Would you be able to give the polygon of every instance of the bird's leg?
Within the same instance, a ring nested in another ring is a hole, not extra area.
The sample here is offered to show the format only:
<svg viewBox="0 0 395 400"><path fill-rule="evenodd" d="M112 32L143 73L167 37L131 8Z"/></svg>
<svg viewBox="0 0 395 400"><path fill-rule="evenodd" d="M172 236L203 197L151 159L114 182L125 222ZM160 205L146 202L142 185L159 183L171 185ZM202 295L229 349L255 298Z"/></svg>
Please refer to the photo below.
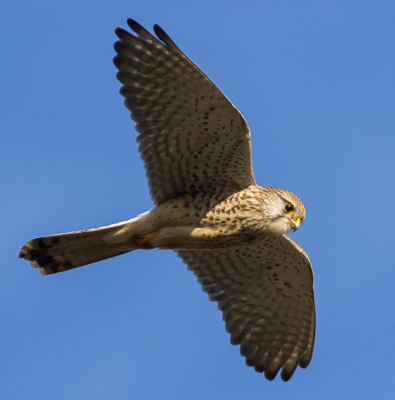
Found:
<svg viewBox="0 0 395 400"><path fill-rule="evenodd" d="M134 240L137 246L141 249L149 250L150 249L154 249L154 248L149 242L153 239L154 239L158 232L154 232L156 231L145 234L134 236Z"/></svg>

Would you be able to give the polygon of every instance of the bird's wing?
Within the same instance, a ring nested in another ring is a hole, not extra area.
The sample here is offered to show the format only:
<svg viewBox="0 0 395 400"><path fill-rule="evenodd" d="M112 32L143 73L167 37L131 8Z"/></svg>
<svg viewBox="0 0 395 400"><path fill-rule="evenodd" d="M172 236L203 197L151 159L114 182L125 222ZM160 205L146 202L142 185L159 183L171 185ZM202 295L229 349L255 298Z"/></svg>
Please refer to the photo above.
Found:
<svg viewBox="0 0 395 400"><path fill-rule="evenodd" d="M123 85L119 92L125 97L124 104L131 112L131 117L136 123L138 150L144 163L152 200L156 205L183 193L200 191L217 193L221 191L226 197L255 183L252 167L249 129L242 115L208 77L187 57L183 53L159 26L154 26L157 39L135 21L128 19L128 24L136 36L118 27L115 31L120 40L113 45L117 53L114 59L114 64L119 70L116 77Z"/></svg>
<svg viewBox="0 0 395 400"><path fill-rule="evenodd" d="M254 367L257 372L264 372L267 379L273 379L282 367L281 379L289 380L298 365L305 369L312 359L315 334L315 311L312 268L308 256L300 246L287 236L283 235L270 238L254 245L231 249L225 249L208 251L192 250L179 251L178 255L198 279L203 291L208 293L210 300L218 302L218 309L222 311L226 330L230 335L231 344L240 344L240 354L246 357L246 365Z"/></svg>

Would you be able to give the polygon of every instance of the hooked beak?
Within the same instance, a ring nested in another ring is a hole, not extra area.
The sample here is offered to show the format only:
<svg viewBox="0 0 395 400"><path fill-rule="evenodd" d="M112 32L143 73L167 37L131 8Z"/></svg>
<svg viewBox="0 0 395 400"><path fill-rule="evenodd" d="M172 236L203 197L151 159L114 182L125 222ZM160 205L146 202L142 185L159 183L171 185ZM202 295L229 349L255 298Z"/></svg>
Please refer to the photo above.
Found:
<svg viewBox="0 0 395 400"><path fill-rule="evenodd" d="M294 232L300 227L300 218L291 218L290 217L289 222Z"/></svg>

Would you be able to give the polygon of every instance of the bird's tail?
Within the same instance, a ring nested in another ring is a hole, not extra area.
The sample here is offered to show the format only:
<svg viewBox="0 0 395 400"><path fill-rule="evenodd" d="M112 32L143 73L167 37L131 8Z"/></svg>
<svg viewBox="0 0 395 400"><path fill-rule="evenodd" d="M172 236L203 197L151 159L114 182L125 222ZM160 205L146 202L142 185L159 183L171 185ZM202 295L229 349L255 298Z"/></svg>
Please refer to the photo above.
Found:
<svg viewBox="0 0 395 400"><path fill-rule="evenodd" d="M139 248L133 238L133 222L140 217L134 219L107 226L86 230L53 235L29 240L21 247L18 257L31 261L31 266L39 269L41 275L46 275L64 271L102 260L129 252Z"/></svg>

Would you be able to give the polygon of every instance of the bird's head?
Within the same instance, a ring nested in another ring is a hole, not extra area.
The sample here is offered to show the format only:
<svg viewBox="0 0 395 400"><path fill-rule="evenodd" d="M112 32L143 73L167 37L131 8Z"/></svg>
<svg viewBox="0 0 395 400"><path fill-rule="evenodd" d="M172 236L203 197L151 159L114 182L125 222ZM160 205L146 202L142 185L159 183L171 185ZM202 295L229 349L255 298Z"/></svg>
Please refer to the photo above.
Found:
<svg viewBox="0 0 395 400"><path fill-rule="evenodd" d="M296 231L304 220L306 216L305 207L299 198L291 192L282 189L274 188L267 188L270 195L264 205L266 215L270 221L270 230L275 234L283 234L292 230Z"/></svg>

